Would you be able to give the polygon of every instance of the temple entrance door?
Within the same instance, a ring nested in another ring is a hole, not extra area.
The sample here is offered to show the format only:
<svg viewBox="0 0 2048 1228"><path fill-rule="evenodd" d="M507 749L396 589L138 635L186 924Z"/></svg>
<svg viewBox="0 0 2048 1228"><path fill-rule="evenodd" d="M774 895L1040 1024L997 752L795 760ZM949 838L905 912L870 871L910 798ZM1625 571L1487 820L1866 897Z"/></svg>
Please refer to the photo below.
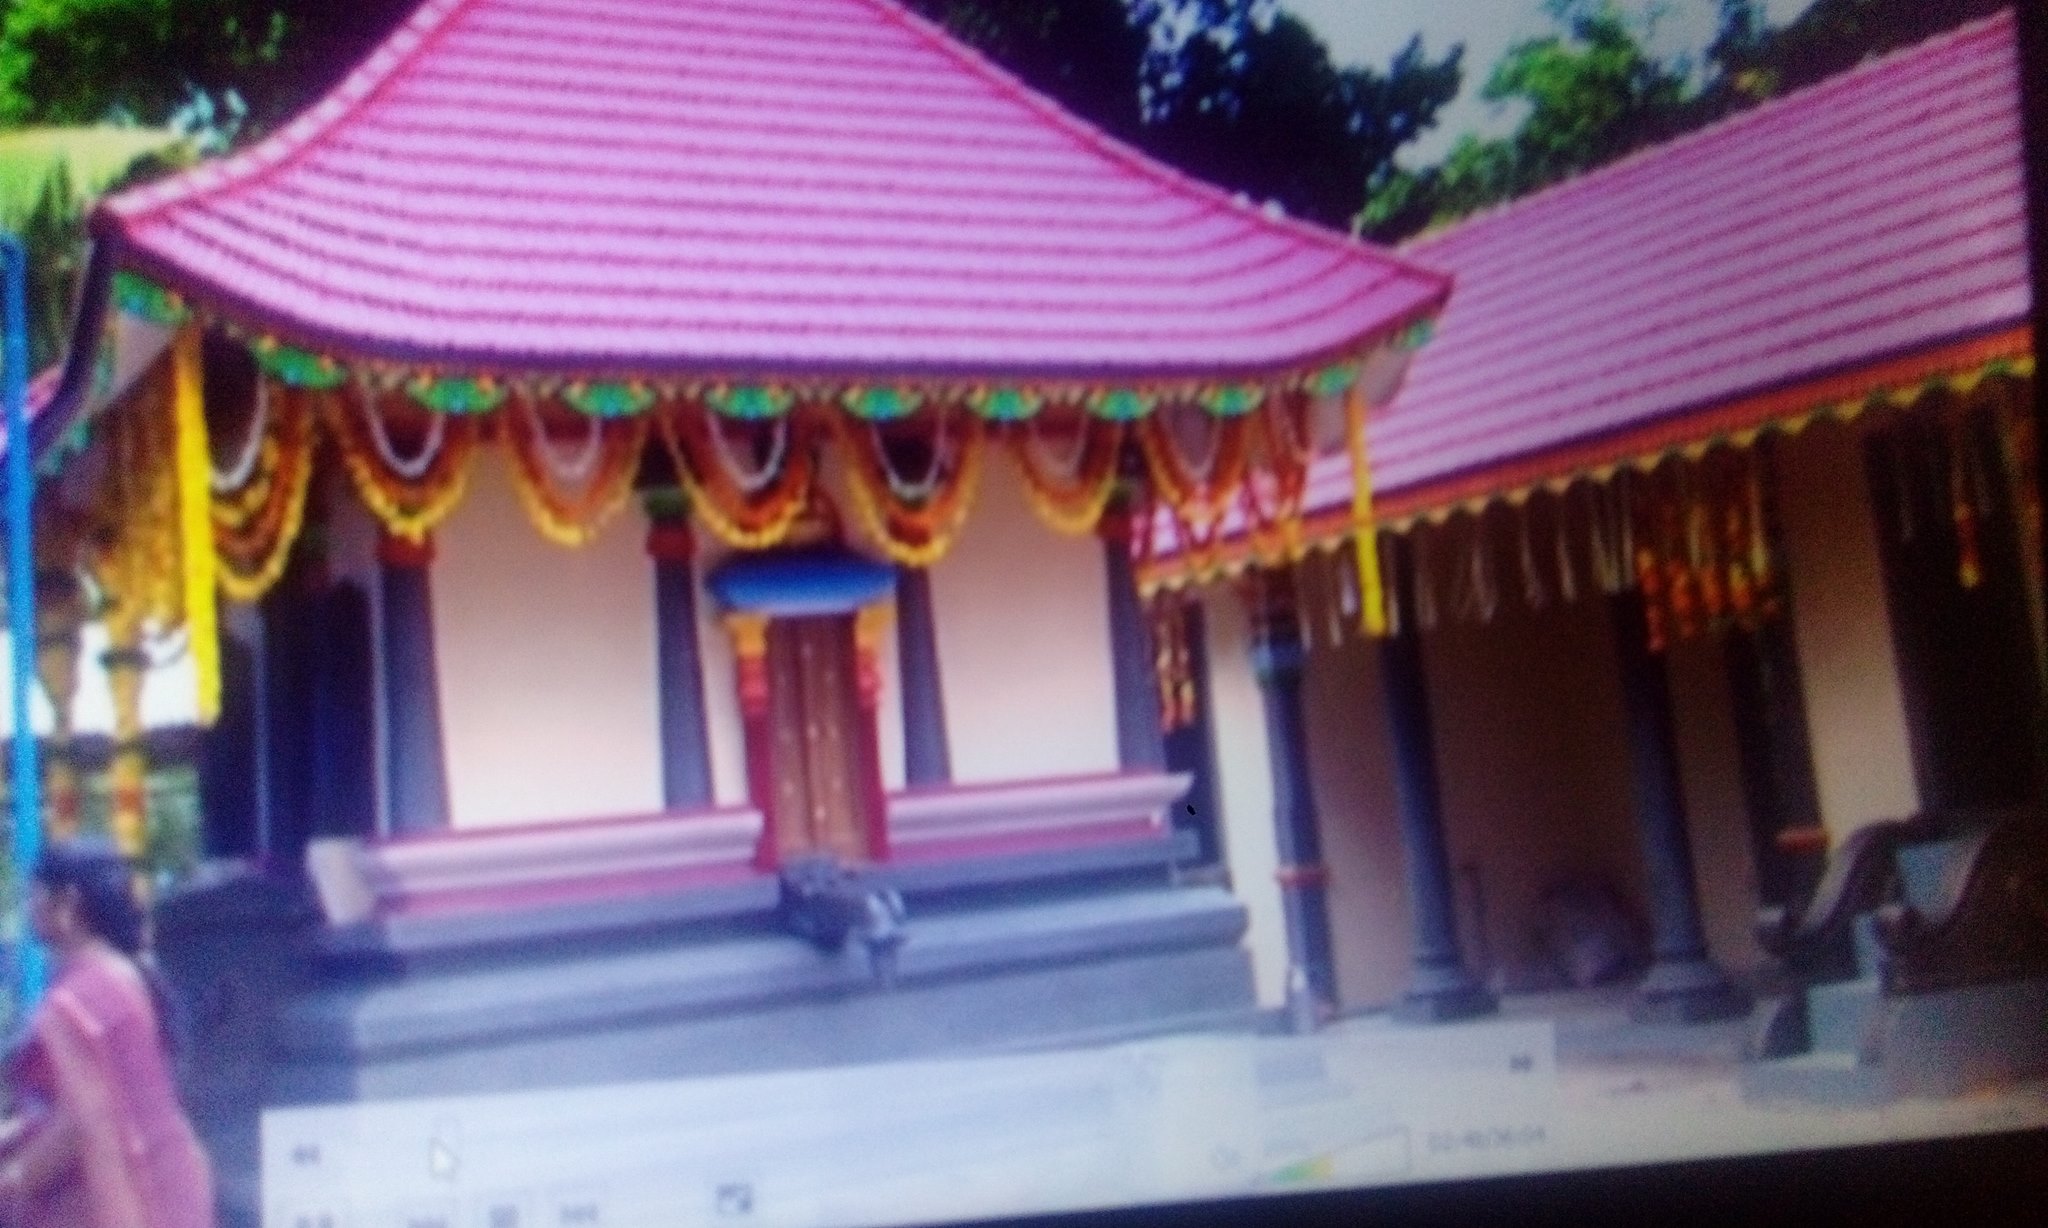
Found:
<svg viewBox="0 0 2048 1228"><path fill-rule="evenodd" d="M781 862L808 854L830 854L849 861L865 861L871 858L863 756L868 742L861 724L866 718L859 703L856 645L852 616L779 619L770 624L767 647L773 751L775 845Z"/></svg>

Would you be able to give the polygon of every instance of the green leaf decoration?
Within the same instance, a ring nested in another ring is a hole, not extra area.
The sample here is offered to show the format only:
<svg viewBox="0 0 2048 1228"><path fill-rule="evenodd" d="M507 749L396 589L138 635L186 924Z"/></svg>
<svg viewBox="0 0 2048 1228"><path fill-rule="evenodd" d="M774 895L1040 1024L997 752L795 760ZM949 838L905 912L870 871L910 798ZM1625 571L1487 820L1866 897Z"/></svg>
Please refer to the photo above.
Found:
<svg viewBox="0 0 2048 1228"><path fill-rule="evenodd" d="M1037 393L1015 388L994 388L979 390L970 397L970 405L985 419L998 422L1024 421L1036 415L1043 405L1043 398Z"/></svg>
<svg viewBox="0 0 2048 1228"><path fill-rule="evenodd" d="M1091 407L1098 416L1112 421L1129 422L1142 418L1151 412L1154 407L1154 397L1128 389L1116 389L1091 396Z"/></svg>
<svg viewBox="0 0 2048 1228"><path fill-rule="evenodd" d="M1348 390L1355 381L1357 374L1356 368L1348 364L1340 364L1322 369L1309 379L1310 390L1317 396L1327 397L1341 394Z"/></svg>
<svg viewBox="0 0 2048 1228"><path fill-rule="evenodd" d="M1400 343L1403 347L1412 350L1419 349L1433 338L1435 333L1435 320L1431 318L1424 318L1411 325L1401 333Z"/></svg>
<svg viewBox="0 0 2048 1228"><path fill-rule="evenodd" d="M346 378L346 370L331 358L281 343L271 338L261 338L251 345L251 351L259 367L269 375L288 385L302 388L329 389L339 386Z"/></svg>
<svg viewBox="0 0 2048 1228"><path fill-rule="evenodd" d="M68 460L83 453L90 444L90 427L87 418L78 418L60 437L43 459L38 468L39 475L43 477L56 477Z"/></svg>
<svg viewBox="0 0 2048 1228"><path fill-rule="evenodd" d="M1202 393L1200 400L1204 407L1217 417L1238 417L1251 412L1259 407L1265 399L1265 389L1255 385L1229 385L1209 388Z"/></svg>
<svg viewBox="0 0 2048 1228"><path fill-rule="evenodd" d="M164 327L176 327L189 319L189 311L182 298L173 292L136 274L124 270L116 272L113 283L113 295L116 306L124 312Z"/></svg>
<svg viewBox="0 0 2048 1228"><path fill-rule="evenodd" d="M915 395L890 386L849 390L844 399L849 412L864 421L883 422L898 420L914 412L922 399Z"/></svg>
<svg viewBox="0 0 2048 1228"><path fill-rule="evenodd" d="M419 404L436 412L459 415L480 414L496 409L506 399L506 389L490 377L418 377L408 384L408 391Z"/></svg>
<svg viewBox="0 0 2048 1228"><path fill-rule="evenodd" d="M653 406L657 397L651 388L639 384L578 382L571 384L563 393L564 400L579 412L599 418L630 417L644 412Z"/></svg>
<svg viewBox="0 0 2048 1228"><path fill-rule="evenodd" d="M706 398L708 404L716 412L729 417L750 420L772 419L786 414L794 404L794 394L785 388L753 386L721 387L711 389Z"/></svg>

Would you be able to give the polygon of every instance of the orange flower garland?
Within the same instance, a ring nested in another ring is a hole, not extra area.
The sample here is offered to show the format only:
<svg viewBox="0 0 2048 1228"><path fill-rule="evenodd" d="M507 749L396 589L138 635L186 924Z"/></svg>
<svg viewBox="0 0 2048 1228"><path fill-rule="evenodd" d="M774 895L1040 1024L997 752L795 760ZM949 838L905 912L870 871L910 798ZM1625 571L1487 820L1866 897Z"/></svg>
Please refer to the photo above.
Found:
<svg viewBox="0 0 2048 1228"><path fill-rule="evenodd" d="M748 491L717 452L722 443L710 433L724 429L707 406L697 402L657 410L656 428L692 507L717 538L738 550L764 549L782 543L807 506L817 477L814 417L805 406L796 407L774 425L784 433L770 472L764 472L760 489Z"/></svg>
<svg viewBox="0 0 2048 1228"><path fill-rule="evenodd" d="M899 494L875 429L835 414L834 429L847 458L854 503L877 546L900 566L929 567L949 552L978 491L986 427L981 418L961 407L934 408L932 447L941 453L934 463L951 471L934 475L936 486L923 498ZM948 438L957 441L950 465L943 459Z"/></svg>
<svg viewBox="0 0 2048 1228"><path fill-rule="evenodd" d="M466 489L470 460L480 434L476 418L433 413L429 420L438 439L422 457L422 471L413 476L396 469L380 444L381 419L373 425L369 415L381 415L389 404L410 402L395 393L373 394L362 388L354 392L338 391L322 399L323 420L359 496L393 536L418 543L458 505Z"/></svg>
<svg viewBox="0 0 2048 1228"><path fill-rule="evenodd" d="M1205 473L1194 473L1182 455L1164 416L1172 409L1164 405L1138 423L1137 436L1153 489L1172 512L1192 574L1199 582L1211 579L1221 570L1221 542L1224 519L1230 506L1236 501L1247 470L1250 427L1248 416L1212 420L1215 448Z"/></svg>
<svg viewBox="0 0 2048 1228"><path fill-rule="evenodd" d="M304 391L282 387L271 392L272 404L264 419L255 469L240 489L214 492L211 511L221 591L231 600L246 602L258 601L281 577L301 528L314 467L315 433Z"/></svg>
<svg viewBox="0 0 2048 1228"><path fill-rule="evenodd" d="M646 416L587 421L587 430L597 433L587 457L588 473L568 475L572 481L580 479L580 489L565 489L559 463L551 460L545 450L550 447L539 409L526 394L514 394L519 403L502 411L500 426L517 493L536 529L553 543L572 547L587 544L630 499L649 429Z"/></svg>
<svg viewBox="0 0 2048 1228"><path fill-rule="evenodd" d="M1301 523L1313 450L1307 422L1300 420L1307 410L1307 396L1298 392L1283 396L1271 396L1252 416L1252 444L1259 455L1248 463L1249 472L1239 488L1251 549L1260 565L1273 566L1298 562L1307 552ZM1271 501L1266 502L1258 491L1263 479L1273 486Z"/></svg>
<svg viewBox="0 0 2048 1228"><path fill-rule="evenodd" d="M1016 425L1010 433L1011 452L1025 480L1026 496L1036 514L1050 527L1063 534L1078 536L1093 533L1116 490L1119 458L1127 432L1126 425L1086 415L1081 422L1082 443L1070 473L1053 472L1059 467L1044 462L1035 434L1036 418Z"/></svg>

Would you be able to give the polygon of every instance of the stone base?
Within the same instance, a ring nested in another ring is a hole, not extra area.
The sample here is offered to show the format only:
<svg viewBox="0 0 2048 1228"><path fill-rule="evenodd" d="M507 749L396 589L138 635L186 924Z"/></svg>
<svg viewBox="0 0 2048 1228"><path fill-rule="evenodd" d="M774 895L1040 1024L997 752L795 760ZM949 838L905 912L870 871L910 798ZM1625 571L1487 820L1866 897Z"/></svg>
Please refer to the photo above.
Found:
<svg viewBox="0 0 2048 1228"><path fill-rule="evenodd" d="M1497 1012L1499 1004L1496 996L1482 986L1461 966L1440 968L1426 967L1418 969L1414 981L1403 997L1391 1009L1392 1019L1408 1023L1446 1023L1486 1016Z"/></svg>
<svg viewBox="0 0 2048 1228"><path fill-rule="evenodd" d="M1748 1016L1754 1005L1749 993L1734 985L1712 961L1702 960L1661 961L1654 965L1639 983L1630 1013L1634 1022L1646 1024L1691 1024L1723 1021Z"/></svg>
<svg viewBox="0 0 2048 1228"><path fill-rule="evenodd" d="M823 952L790 937L746 936L600 957L528 963L415 981L337 989L300 1002L287 1014L270 1102L295 1104L432 1095L477 1094L976 1053L1053 1043L1090 1043L1193 1028L1251 1027L1257 1018L1240 904L1216 889L1161 889L948 915L911 916L892 989L876 983L862 951Z"/></svg>

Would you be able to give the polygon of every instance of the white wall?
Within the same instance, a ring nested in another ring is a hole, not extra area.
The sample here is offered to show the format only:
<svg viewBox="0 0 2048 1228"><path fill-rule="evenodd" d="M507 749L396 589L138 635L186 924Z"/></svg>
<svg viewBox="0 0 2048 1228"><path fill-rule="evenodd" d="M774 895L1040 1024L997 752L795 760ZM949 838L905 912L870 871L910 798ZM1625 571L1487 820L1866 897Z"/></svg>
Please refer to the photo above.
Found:
<svg viewBox="0 0 2048 1228"><path fill-rule="evenodd" d="M722 613L703 579L729 553L699 524L692 524L697 540L697 557L694 564L697 581L696 607L706 729L714 799L718 805L741 805L748 800L744 727L738 698L735 654L731 637L722 620Z"/></svg>
<svg viewBox="0 0 2048 1228"><path fill-rule="evenodd" d="M476 457L468 497L438 532L432 594L452 824L458 828L657 811L662 807L652 564L645 551L645 522L638 510L624 511L597 540L579 549L560 548L538 535L518 501L504 459L494 448Z"/></svg>
<svg viewBox="0 0 2048 1228"><path fill-rule="evenodd" d="M1002 455L989 456L978 501L952 553L932 569L934 619L954 779L962 784L1111 772L1119 767L1106 583L1099 540L1058 535L1031 512L1014 466ZM900 739L893 758L900 773ZM900 702L893 720L900 734Z"/></svg>
<svg viewBox="0 0 2048 1228"><path fill-rule="evenodd" d="M1204 599L1213 759L1217 775L1223 848L1233 891L1250 914L1246 946L1251 955L1258 1002L1264 1007L1283 1005L1288 958L1283 903L1275 875L1279 864L1270 760L1261 697L1250 659L1250 627L1242 601L1232 592L1211 590Z"/></svg>
<svg viewBox="0 0 2048 1228"><path fill-rule="evenodd" d="M1860 438L1853 428L1825 422L1777 443L1777 496L1792 594L1791 603L1822 819L1835 845L1870 822L1907 817L1920 806L1898 672Z"/></svg>

